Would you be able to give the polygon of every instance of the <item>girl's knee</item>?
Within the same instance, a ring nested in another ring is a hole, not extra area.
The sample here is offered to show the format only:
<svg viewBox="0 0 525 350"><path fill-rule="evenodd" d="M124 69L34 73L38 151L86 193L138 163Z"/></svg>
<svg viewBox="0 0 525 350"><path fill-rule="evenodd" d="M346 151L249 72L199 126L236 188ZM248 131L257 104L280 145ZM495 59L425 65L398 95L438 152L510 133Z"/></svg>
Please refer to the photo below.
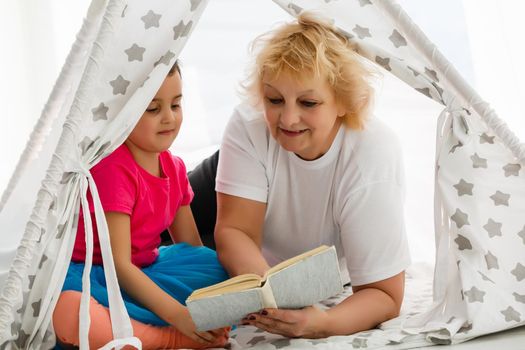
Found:
<svg viewBox="0 0 525 350"><path fill-rule="evenodd" d="M58 340L63 343L69 345L78 345L79 343L78 339L79 331L79 312L81 296L81 293L74 291L63 291L60 295L53 313L53 326Z"/></svg>
<svg viewBox="0 0 525 350"><path fill-rule="evenodd" d="M61 293L53 313L53 324L57 338L62 344L79 346L79 314L81 298L81 292L69 290ZM104 345L108 342L112 340L112 331L109 311L105 307L101 305L91 296L89 308L91 322L91 326L89 332L89 340L90 348L98 348Z"/></svg>

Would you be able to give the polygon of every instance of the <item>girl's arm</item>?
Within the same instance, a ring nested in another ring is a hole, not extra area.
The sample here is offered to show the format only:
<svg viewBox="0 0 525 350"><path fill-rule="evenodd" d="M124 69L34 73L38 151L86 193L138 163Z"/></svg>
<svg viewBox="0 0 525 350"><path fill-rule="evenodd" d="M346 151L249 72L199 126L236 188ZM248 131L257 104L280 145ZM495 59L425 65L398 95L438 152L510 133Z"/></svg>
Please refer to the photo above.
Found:
<svg viewBox="0 0 525 350"><path fill-rule="evenodd" d="M159 287L137 267L131 263L130 219L129 215L116 212L106 212L105 214L110 234L110 242L118 280L120 287L129 295L141 304L165 321L174 326L181 332L192 339L205 344L215 341L215 336L210 332L198 332L186 308Z"/></svg>
<svg viewBox="0 0 525 350"><path fill-rule="evenodd" d="M262 276L269 267L261 252L262 236L262 231L266 207L265 203L255 201L221 193L217 193L217 220L215 230L215 238L217 251L220 261L231 276L247 273L255 273Z"/></svg>
<svg viewBox="0 0 525 350"><path fill-rule="evenodd" d="M179 207L173 222L169 227L169 231L173 241L176 243L180 243L185 242L193 246L203 246L191 209L189 205Z"/></svg>

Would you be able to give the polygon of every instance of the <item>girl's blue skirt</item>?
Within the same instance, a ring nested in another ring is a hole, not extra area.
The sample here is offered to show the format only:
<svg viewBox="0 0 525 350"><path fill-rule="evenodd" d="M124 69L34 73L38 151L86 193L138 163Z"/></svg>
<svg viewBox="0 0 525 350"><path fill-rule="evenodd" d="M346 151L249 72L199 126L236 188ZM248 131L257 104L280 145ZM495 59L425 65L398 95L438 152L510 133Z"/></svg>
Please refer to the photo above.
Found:
<svg viewBox="0 0 525 350"><path fill-rule="evenodd" d="M185 243L181 243L168 246L159 247L159 256L154 263L141 269L150 279L184 306L187 298L194 290L224 281L229 278L227 273L219 263L216 252L206 247L195 247ZM130 317L143 323L161 326L169 325L152 312L142 306L123 291L121 290L125 305ZM106 284L103 267L99 265L93 265L90 276L91 284L91 296L104 306L109 307ZM62 291L71 290L82 291L82 275L85 264L71 262Z"/></svg>

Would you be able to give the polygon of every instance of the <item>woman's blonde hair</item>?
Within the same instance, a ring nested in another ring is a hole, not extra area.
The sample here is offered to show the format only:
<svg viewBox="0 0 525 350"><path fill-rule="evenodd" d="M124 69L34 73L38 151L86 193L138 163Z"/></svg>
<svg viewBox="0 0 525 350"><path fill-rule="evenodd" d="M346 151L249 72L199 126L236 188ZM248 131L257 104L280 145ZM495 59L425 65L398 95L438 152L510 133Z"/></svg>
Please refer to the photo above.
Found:
<svg viewBox="0 0 525 350"><path fill-rule="evenodd" d="M348 128L361 129L372 101L373 91L370 80L374 75L373 71L365 66L359 55L345 37L338 33L330 23L317 17L311 13L302 13L294 22L285 24L275 30L262 35L255 39L251 47L251 51L256 54L255 61L249 72L248 77L241 85L246 95L260 102L263 95L263 87L262 83L263 75L272 80L279 77L283 73L290 74L292 78L300 81L308 77L325 77L332 88L337 102L344 106L346 113L343 117L344 123Z"/></svg>

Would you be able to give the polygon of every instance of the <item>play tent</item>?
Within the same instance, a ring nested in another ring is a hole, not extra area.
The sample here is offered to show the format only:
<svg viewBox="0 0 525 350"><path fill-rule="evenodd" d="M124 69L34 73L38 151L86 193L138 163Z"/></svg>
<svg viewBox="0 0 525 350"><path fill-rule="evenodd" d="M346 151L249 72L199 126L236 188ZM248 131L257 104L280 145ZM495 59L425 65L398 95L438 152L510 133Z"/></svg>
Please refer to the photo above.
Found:
<svg viewBox="0 0 525 350"><path fill-rule="evenodd" d="M434 305L427 310L411 317L387 336L373 333L348 337L353 340L379 337L387 344L395 340L399 349L425 343L455 343L481 335L523 325L525 316L525 189L524 182L525 148L489 107L461 78L454 69L394 2L366 0L306 0L286 1L274 0L293 16L305 9L314 9L332 19L341 32L356 44L361 55L401 79L416 90L443 105L443 111L438 119L435 204L436 264L434 279ZM74 240L79 204L85 203L87 190L97 199L96 188L89 174L89 169L123 142L135 124L189 37L207 3L199 0L113 1L94 0L81 30L7 189L0 200L0 223L16 221L15 230L6 234L19 235L22 239L14 257L0 256L0 263L12 264L0 297L0 348L49 348L55 345L50 318L65 275ZM117 286L103 213L98 205L97 218L110 293L110 308L116 342L107 346L127 343L136 344ZM81 310L82 348L87 348L88 315L85 302ZM51 163L46 173L37 174L37 162ZM83 300L87 301L90 295L84 291ZM90 291L87 279L83 290Z"/></svg>

